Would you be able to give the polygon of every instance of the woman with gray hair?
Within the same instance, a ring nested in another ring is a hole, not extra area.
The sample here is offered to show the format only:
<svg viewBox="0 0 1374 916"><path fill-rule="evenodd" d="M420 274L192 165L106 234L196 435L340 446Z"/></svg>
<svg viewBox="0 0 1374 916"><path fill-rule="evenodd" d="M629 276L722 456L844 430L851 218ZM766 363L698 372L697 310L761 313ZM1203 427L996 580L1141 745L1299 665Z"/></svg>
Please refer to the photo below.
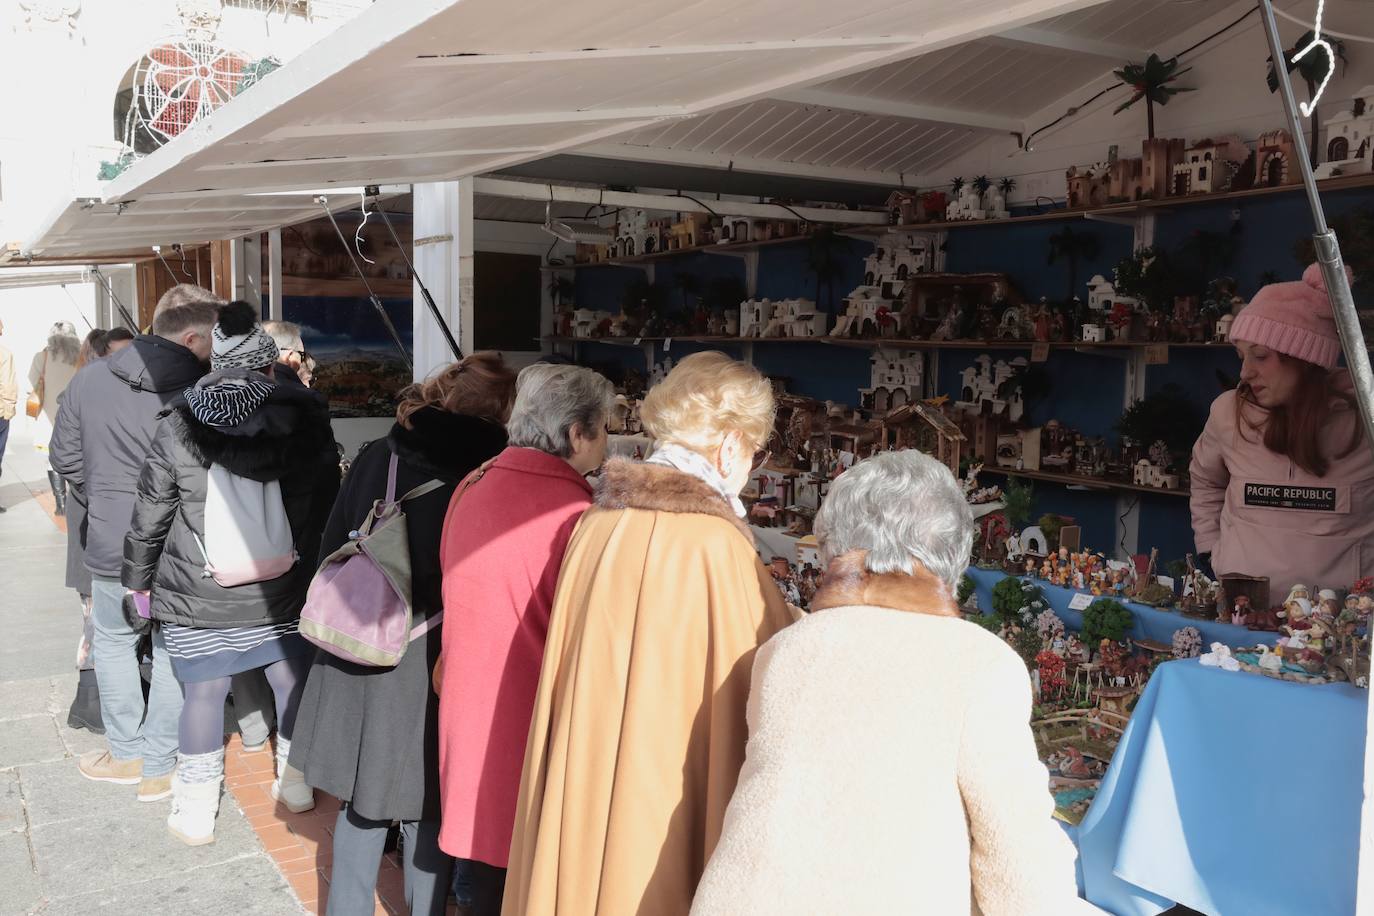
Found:
<svg viewBox="0 0 1374 916"><path fill-rule="evenodd" d="M521 770L560 567L575 525L591 502L592 488L583 477L602 465L607 447L606 426L614 395L610 382L592 370L570 365L535 364L519 373L515 403L506 427L510 445L462 488L450 503L441 550L444 613L442 670L436 666L434 679L439 698L439 772L443 812L439 845L457 860L455 892L473 916L493 916L500 912Z"/></svg>
<svg viewBox="0 0 1374 916"><path fill-rule="evenodd" d="M828 913L982 913L986 916L1053 916L1100 911L1077 897L1073 846L1052 819L1054 805L1029 726L1031 692L1027 670L1012 649L987 631L960 618L953 595L969 556L974 524L960 487L946 467L918 451L886 452L858 464L836 480L815 522L826 571L809 617L772 638L756 655L749 704L747 757L724 821L722 836L698 889L692 915Z"/></svg>

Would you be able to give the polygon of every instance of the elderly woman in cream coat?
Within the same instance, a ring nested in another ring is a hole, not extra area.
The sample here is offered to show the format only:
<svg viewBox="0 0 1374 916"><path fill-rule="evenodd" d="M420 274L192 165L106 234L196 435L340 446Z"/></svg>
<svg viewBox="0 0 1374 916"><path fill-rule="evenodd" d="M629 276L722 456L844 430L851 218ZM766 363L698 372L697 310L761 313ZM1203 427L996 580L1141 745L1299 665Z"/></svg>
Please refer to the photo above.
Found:
<svg viewBox="0 0 1374 916"><path fill-rule="evenodd" d="M918 451L882 453L854 467L836 481L815 523L827 572L808 618L777 634L756 653L749 704L747 756L716 847L693 902L692 916L983 912L987 916L1062 916L1099 911L1077 897L1073 846L1052 819L1053 803L1029 727L1031 692L1027 671L1015 653L992 634L960 618L952 594L968 558L974 522L959 486L946 468Z"/></svg>

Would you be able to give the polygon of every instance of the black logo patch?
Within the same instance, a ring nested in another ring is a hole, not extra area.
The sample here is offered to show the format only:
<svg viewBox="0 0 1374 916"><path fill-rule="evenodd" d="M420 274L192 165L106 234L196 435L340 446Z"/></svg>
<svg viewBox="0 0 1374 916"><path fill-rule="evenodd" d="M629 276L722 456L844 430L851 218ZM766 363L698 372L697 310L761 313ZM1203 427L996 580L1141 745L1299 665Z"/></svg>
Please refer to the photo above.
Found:
<svg viewBox="0 0 1374 916"><path fill-rule="evenodd" d="M1246 506L1268 508L1334 512L1336 508L1336 488L1250 483L1245 483L1244 488L1244 502Z"/></svg>

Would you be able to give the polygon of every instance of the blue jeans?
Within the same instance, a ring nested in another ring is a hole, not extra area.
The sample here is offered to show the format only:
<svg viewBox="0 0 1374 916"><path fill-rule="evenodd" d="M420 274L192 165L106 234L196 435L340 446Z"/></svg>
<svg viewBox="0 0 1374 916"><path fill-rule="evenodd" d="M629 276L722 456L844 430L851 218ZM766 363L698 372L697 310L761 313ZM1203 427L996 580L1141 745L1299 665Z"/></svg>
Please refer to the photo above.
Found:
<svg viewBox="0 0 1374 916"><path fill-rule="evenodd" d="M183 700L182 690L173 673L160 630L153 630L153 675L145 711L137 654L138 637L125 622L121 606L125 590L118 579L93 575L92 590L93 655L100 695L101 711L111 755L118 760L143 759L143 776L162 776L172 771L177 760L179 719Z"/></svg>

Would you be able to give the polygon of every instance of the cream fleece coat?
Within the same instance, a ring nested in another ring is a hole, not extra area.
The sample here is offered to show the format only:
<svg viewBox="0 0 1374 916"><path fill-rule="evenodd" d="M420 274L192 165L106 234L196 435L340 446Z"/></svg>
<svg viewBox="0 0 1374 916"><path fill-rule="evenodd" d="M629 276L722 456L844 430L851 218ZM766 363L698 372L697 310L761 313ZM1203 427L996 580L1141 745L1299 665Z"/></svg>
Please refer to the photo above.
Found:
<svg viewBox="0 0 1374 916"><path fill-rule="evenodd" d="M1027 670L1010 648L987 631L957 618L870 606L843 606L817 612L773 637L757 653L748 708L749 737L745 764L726 814L723 833L694 899L692 916L800 916L804 914L958 914L982 911L987 916L1060 916L1101 912L1076 896L1075 849L1052 819L1053 803L1028 725L1031 695Z"/></svg>

